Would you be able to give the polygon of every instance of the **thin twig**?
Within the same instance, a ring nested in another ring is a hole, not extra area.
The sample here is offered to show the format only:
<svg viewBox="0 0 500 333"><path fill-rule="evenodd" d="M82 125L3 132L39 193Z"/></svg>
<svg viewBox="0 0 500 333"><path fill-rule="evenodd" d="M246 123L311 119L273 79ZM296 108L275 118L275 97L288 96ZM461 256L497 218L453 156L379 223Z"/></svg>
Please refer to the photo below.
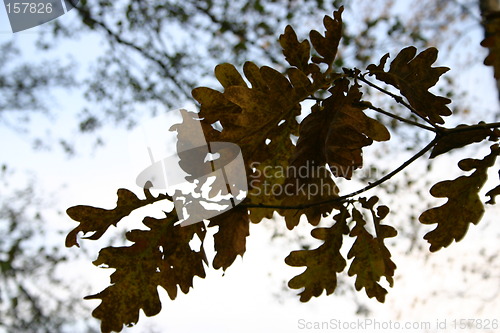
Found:
<svg viewBox="0 0 500 333"><path fill-rule="evenodd" d="M432 126L436 128L438 128L438 126L429 120L424 117L414 108L411 105L404 101L404 99L400 96L393 93L377 85L366 79L365 79L364 75L358 74L353 74L353 78L354 78L365 83L371 87L391 97L398 103L402 105L412 112L413 113Z"/></svg>
<svg viewBox="0 0 500 333"><path fill-rule="evenodd" d="M377 107L373 106L371 103L362 101L358 104L360 105L390 117L405 123L407 123L424 129L430 131L437 133L438 129L434 127L432 127L413 121L396 115Z"/></svg>
<svg viewBox="0 0 500 333"><path fill-rule="evenodd" d="M176 79L176 75L171 70L168 64L158 57L146 51L145 48L123 38L117 33L112 30L105 22L97 20L91 13L90 10L79 5L74 5L74 6L78 13L82 16L82 20L88 24L97 26L104 30L108 37L114 40L117 44L125 46L134 50L160 67L165 74L165 77L172 81L175 86L187 97L191 98L189 88L184 86ZM168 55L163 52L162 56L172 60L172 56Z"/></svg>

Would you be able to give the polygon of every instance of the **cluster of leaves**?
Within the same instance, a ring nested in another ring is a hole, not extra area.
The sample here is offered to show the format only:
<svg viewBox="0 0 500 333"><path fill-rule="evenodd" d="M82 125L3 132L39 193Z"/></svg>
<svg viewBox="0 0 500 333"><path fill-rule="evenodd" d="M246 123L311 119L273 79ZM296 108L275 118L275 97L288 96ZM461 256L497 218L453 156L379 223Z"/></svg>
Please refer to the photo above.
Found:
<svg viewBox="0 0 500 333"><path fill-rule="evenodd" d="M428 91L448 69L443 67L431 67L437 57L437 49L431 48L420 53L413 47L404 48L385 69L389 55L385 55L378 65L371 64L364 73L357 69L346 69L336 73L334 64L342 34L342 8L323 19L324 33L312 30L308 40L299 41L295 30L289 25L279 39L286 60L290 65L283 74L272 68L247 61L243 67L244 78L233 65L225 63L215 67L215 74L224 91L203 87L193 89L192 95L200 104L199 117L207 142L231 142L240 146L244 159L248 182L252 181L246 200L234 209L210 219L208 227L219 227L214 237L216 255L212 263L213 268L226 270L238 255L243 255L250 222L256 223L277 213L283 217L289 230L295 229L303 216L313 227L312 236L323 242L317 249L293 251L284 261L290 266L305 267L305 271L289 281L289 288L301 289L300 298L304 302L325 292L329 295L335 291L338 274L346 269L349 276L355 276L356 290L365 289L367 296L384 302L387 291L380 283L383 276L391 287L396 267L384 239L397 236L396 228L381 223L391 210L385 205L377 205L378 197L363 198L360 194L386 181L429 151L431 159L463 146L486 140L498 141L498 124L461 125L455 128L443 128L444 118L453 114L447 105L452 101ZM111 276L111 285L102 292L88 297L103 300L92 315L101 320L102 332L120 331L123 325L135 324L141 307L148 316L157 314L162 307L156 289L158 285L166 289L171 299L176 297L178 287L187 294L195 276L204 277L208 263L203 246L206 229L203 222L182 228L178 223L177 213L173 210L163 219L145 218L143 222L150 230L133 230L126 234L132 246L103 248L94 264L117 269ZM424 237L430 244L430 250L435 251L463 238L469 225L478 223L484 210L479 193L500 151L498 144L493 144L489 155L481 159L464 159L458 165L464 171L474 171L470 175L438 183L431 188L432 196L449 199L444 205L427 210L420 217L421 223L438 225ZM390 140L390 132L381 121L368 116L367 109L392 117L410 126L435 133L434 139L412 158L389 174L357 191L341 196L335 178L351 179L363 165L363 150L374 142ZM116 209L108 210L87 206L76 206L68 209L68 215L80 223L68 236L66 245L77 245L78 232L95 232L88 238L96 239L134 210L160 200L172 200L167 194L155 197L145 188L145 199L140 199L129 190L119 189ZM361 87L376 89L392 97L420 121L391 114L362 99ZM271 195L262 189L266 185L288 188L286 195ZM306 169L301 173L263 173L267 168ZM354 242L345 259L341 253L344 237L352 237ZM203 242L199 250L191 248L190 240L197 237ZM374 80L387 84L400 93L395 94L375 84ZM329 188L326 192L305 193L302 188ZM302 108L304 100L317 101L308 112ZM500 191L498 187L488 192L491 204ZM299 123L297 117L302 113L308 115ZM317 227L321 219L330 226ZM182 126L177 126L179 135L184 135Z"/></svg>

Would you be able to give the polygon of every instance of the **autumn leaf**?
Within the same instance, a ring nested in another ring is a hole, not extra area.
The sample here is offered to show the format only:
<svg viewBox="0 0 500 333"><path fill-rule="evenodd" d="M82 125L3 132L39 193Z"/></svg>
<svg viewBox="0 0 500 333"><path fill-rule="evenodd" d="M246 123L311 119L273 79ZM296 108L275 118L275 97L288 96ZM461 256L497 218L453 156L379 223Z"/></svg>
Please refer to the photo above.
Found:
<svg viewBox="0 0 500 333"><path fill-rule="evenodd" d="M310 93L308 90L311 84L308 78L298 73L292 74L294 86L284 75L269 67L260 67L248 61L243 68L244 74L252 87L248 87L232 65L225 64L217 66L216 73L225 89L223 93L207 88L198 88L193 91L193 95L201 104L200 115L207 131L206 136L209 141L233 142L239 145L247 168L247 174L251 183L254 172L253 168L260 170L268 165L285 169L288 161L293 151L293 145L289 135L298 135L298 123L296 118L300 113L301 108L300 103ZM274 200L264 189L258 186L265 183L253 182L249 188L249 193L247 197L256 203L269 203ZM262 209L256 208L251 210L251 217L253 222L258 222L263 218L272 216L274 209ZM272 175L264 180L271 185L283 184L285 177ZM218 121L222 126L221 132L210 127Z"/></svg>
<svg viewBox="0 0 500 333"><path fill-rule="evenodd" d="M291 195L283 195L282 206L299 206L310 201L313 197L315 202L325 202L320 204L295 210L279 210L280 214L285 217L287 227L291 229L298 225L301 215L305 214L309 222L313 225L317 225L322 217L326 216L334 209L340 206L332 200L339 196L339 190L332 178L332 174L350 179L354 170L362 167L362 148L370 144L375 140L381 141L390 139L389 131L379 122L365 115L360 102L361 93L356 85L349 88L347 79L336 80L335 86L330 90L332 95L324 101L323 105L316 105L311 112L303 121L300 127L300 135L293 155L290 162L290 169L295 170L301 170L306 172L293 172L287 179L283 186ZM324 166L328 164L329 170Z"/></svg>
<svg viewBox="0 0 500 333"><path fill-rule="evenodd" d="M337 273L342 272L346 266L346 262L340 252L344 235L350 233L345 220L350 216L345 207L341 212L334 217L335 224L328 228L315 228L311 233L314 238L324 241L322 245L313 250L306 250L292 251L285 259L286 264L295 267L300 267L307 266L306 270L301 274L296 276L289 281L288 286L293 289L305 288L300 294L300 301L305 302L309 301L313 297L319 297L325 289L327 295L332 294L337 286Z"/></svg>
<svg viewBox="0 0 500 333"><path fill-rule="evenodd" d="M297 167L304 165L308 162L317 166L327 163L334 176L350 179L354 170L362 167L362 148L371 144L373 140L380 141L389 140L390 135L387 129L378 121L367 116L363 112L364 107L360 102L362 95L357 85L349 87L347 79L336 80L334 88L330 89L331 96L326 99L321 107L316 107L303 121L300 128L300 135L295 152L290 165Z"/></svg>
<svg viewBox="0 0 500 333"><path fill-rule="evenodd" d="M375 212L374 205L378 200L378 197L373 197L369 200L361 200L363 208L370 210L375 228L376 237L372 236L365 228L366 222L360 211L355 208L352 209L352 218L356 223L350 234L351 237L357 237L348 254L348 259L354 258L348 271L349 276L356 275L355 287L358 291L365 287L366 294L371 298L374 297L380 302L384 302L387 290L378 283L383 275L392 287L393 285L393 278L396 266L390 259L391 255L384 243L384 239L397 236L397 232L393 227L381 224L381 220L386 217L390 209L386 206L379 206Z"/></svg>
<svg viewBox="0 0 500 333"><path fill-rule="evenodd" d="M323 22L325 29L325 36L321 35L321 33L315 30L312 30L309 37L314 48L319 55L312 57L312 61L316 63L324 63L331 66L336 56L340 40L342 36L342 20L341 15L344 8L340 6L339 10L333 13L333 18L329 16L324 16Z"/></svg>
<svg viewBox="0 0 500 333"><path fill-rule="evenodd" d="M451 133L445 135L440 138L437 143L434 147L431 153L429 158L433 158L440 155L448 152L454 149L459 148L475 143L480 142L484 140L489 137L491 138L493 137L496 141L496 135L495 130L486 128L478 128L473 130L461 131L453 131L460 129L465 129L470 126L464 125L459 125L454 129L450 129ZM481 121L478 125L482 125Z"/></svg>
<svg viewBox="0 0 500 333"><path fill-rule="evenodd" d="M484 212L484 207L479 196L479 192L487 180L487 171L489 167L493 166L497 156L500 154L500 147L496 144L491 147L491 153L481 160L473 159L466 159L459 161L458 167L464 171L475 170L470 176L461 176L453 180L448 180L437 183L430 190L431 195L437 198L448 198L447 202L441 206L432 208L422 213L419 218L420 222L424 224L438 224L435 229L427 233L424 237L430 244L430 251L434 252L442 248L450 245L453 240L460 241L465 235L470 224L477 224L480 220Z"/></svg>
<svg viewBox="0 0 500 333"><path fill-rule="evenodd" d="M307 177L301 177L298 173L287 179L287 181L283 186L284 191L280 197L282 206L287 207L297 206L307 206L302 208L292 209L278 209L279 214L285 218L287 228L291 230L299 224L301 216L305 215L309 223L314 226L318 225L322 217L328 216L334 209L338 209L342 204L334 201L339 195L339 189L333 180L329 171L324 167L319 167L311 166L311 168L301 170L307 170ZM308 206L313 199L315 204Z"/></svg>
<svg viewBox="0 0 500 333"><path fill-rule="evenodd" d="M241 148L245 160L248 165L254 161L262 162L278 153L285 154L289 153L291 147L290 134L298 135L298 124L295 117L299 115L301 108L299 102L305 98L305 91L298 94L287 78L272 68L264 66L260 68L253 63L247 62L244 67L244 74L252 85L251 89L245 84L241 76L232 65L226 64L217 66L216 73L225 89L223 93L204 87L193 89L193 97L201 103L200 116L204 122L211 125L218 122L222 125L222 131L213 130L208 135L208 139L214 139L238 144ZM268 140L284 146L271 151L268 146ZM231 82L237 85L227 85Z"/></svg>
<svg viewBox="0 0 500 333"><path fill-rule="evenodd" d="M116 226L121 219L129 215L132 211L149 204L168 198L166 195L160 194L157 198L153 197L147 189L145 191L146 199L140 199L132 192L126 189L119 189L117 193L118 198L116 207L110 210L83 205L74 206L67 209L67 214L74 220L81 223L66 236L66 246L70 247L75 245L79 246L77 239L77 234L81 231L85 233L94 232L92 235L83 238L95 240L99 239L111 225Z"/></svg>
<svg viewBox="0 0 500 333"><path fill-rule="evenodd" d="M279 37L279 41L283 49L283 53L287 62L292 66L297 68L304 73L309 73L309 66L310 54L311 48L309 42L306 40L299 42L296 34L294 30L291 26L287 26L284 33Z"/></svg>
<svg viewBox="0 0 500 333"><path fill-rule="evenodd" d="M241 206L238 206L222 214L212 218L210 221L209 227L213 227L218 226L218 231L214 236L214 243L216 254L213 261L213 267L217 269L221 268L225 270L232 264L238 255L243 256L246 250L246 238L249 234L249 216L246 208L242 208Z"/></svg>
<svg viewBox="0 0 500 333"><path fill-rule="evenodd" d="M138 322L140 308L144 311L146 316L153 316L159 313L161 308L157 287L162 286L167 292L171 299L175 299L177 294L177 287L186 294L193 285L193 276L205 277L204 264L206 260L203 248L198 251L191 249L189 243L196 234L203 242L205 234L204 224L200 223L184 227L174 224L177 220L176 214L172 214L164 219L145 218L143 222L151 230L133 230L127 233L127 239L135 243L130 247L108 247L101 250L98 257L93 263L97 266L116 269L111 276L111 285L99 293L85 297L85 299L98 299L102 300L101 304L92 312L93 316L101 320L101 332L122 331L123 325L131 326Z"/></svg>
<svg viewBox="0 0 500 333"><path fill-rule="evenodd" d="M427 90L434 86L438 81L440 76L449 70L449 68L443 67L431 67L437 58L438 51L434 48L429 48L416 55L417 51L415 47L411 46L402 50L391 63L389 71L384 70L389 54L384 55L381 60L379 65L370 64L367 69L371 75L374 75L379 80L391 85L400 90L401 94L406 97L410 104L419 115L427 119L434 124L444 124L443 116L448 116L452 114L450 109L445 105L452 103L450 99L434 95Z"/></svg>

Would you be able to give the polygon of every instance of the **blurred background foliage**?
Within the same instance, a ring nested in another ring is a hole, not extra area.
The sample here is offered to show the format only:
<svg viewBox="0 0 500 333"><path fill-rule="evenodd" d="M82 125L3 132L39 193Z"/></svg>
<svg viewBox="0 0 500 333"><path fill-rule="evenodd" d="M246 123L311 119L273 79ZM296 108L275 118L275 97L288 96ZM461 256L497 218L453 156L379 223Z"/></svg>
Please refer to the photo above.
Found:
<svg viewBox="0 0 500 333"><path fill-rule="evenodd" d="M152 115L192 103L191 89L198 86L217 87L212 68L219 63L230 62L239 67L247 60L281 69L285 67L277 39L288 23L294 27L300 39L311 29L320 27L323 16L344 5L344 37L336 64L339 69L344 67L365 69L368 64L377 62L388 51L392 55L409 44L422 49L433 45L440 50L438 64L453 68L438 88L441 94L453 99L452 109L464 122L499 121L498 96L484 96L483 90L474 89L479 83L489 88L495 85L493 70L485 70L483 62L489 51L479 45L484 36L495 36L495 21L500 12L500 4L494 0L422 0L416 3L386 0L341 1L269 0L142 1L138 0L82 0L74 11L57 20L33 29L34 37L29 45L16 35L5 33L0 38L0 131L14 131L32 142L33 149L45 149L51 154L62 152L68 156L85 154L84 144L103 146L106 129L112 127L132 128L145 115ZM84 319L90 312L83 310L75 285L61 280L56 270L69 262L59 231L68 227L57 202L45 200L52 194L38 186L36 176L26 178L25 173L31 166L9 164L9 160L2 159L0 207L0 327L9 332L52 332L96 329ZM428 203L428 189L437 179L423 179L430 171L456 164L447 160L435 166L424 164L380 189L375 193L384 198L394 213L393 220L404 239L398 246L403 254L426 262L427 253L421 240L422 228L416 219ZM393 155L395 161L415 153L429 137L393 122L384 121L398 138L371 150L365 159L365 173L357 180L341 186L356 186L378 178L392 169L394 164L384 162ZM494 251L481 244L471 258L479 264L463 266L464 278L499 283L499 261ZM82 102L62 116L52 106L58 94L77 93ZM272 224L274 236L306 248L314 245L305 242L302 234L284 236L284 225ZM50 123L64 116L73 119L69 136ZM381 96L373 96L383 106L396 113L404 111ZM369 306L359 301L358 312L369 313ZM46 224L46 212L61 225ZM340 282L344 294L351 295L350 285ZM402 192L409 200L399 204L395 200ZM456 290L457 297L467 297L467 290ZM54 297L53 288L60 290L59 297ZM46 233L56 233L55 237L45 237ZM500 291L490 297L494 302ZM82 52L85 59L75 57Z"/></svg>

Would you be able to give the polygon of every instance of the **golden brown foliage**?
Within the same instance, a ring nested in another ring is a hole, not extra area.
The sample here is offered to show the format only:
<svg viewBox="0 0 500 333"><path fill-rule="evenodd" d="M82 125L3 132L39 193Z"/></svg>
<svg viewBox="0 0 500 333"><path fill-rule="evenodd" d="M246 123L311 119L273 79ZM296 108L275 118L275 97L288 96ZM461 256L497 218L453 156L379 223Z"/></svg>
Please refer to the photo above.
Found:
<svg viewBox="0 0 500 333"><path fill-rule="evenodd" d="M215 75L222 86L222 91L204 87L194 89L192 95L200 104L199 120L209 142L230 142L239 145L243 155L249 188L245 201L235 208L209 220L208 227L219 227L214 237L216 253L212 263L213 268L226 270L238 256L245 253L250 221L256 223L277 213L283 216L289 230L299 225L303 214L307 223L316 226L322 219L328 226L314 229L311 236L323 242L317 249L292 251L284 261L289 265L306 269L289 281L289 288L301 289L300 300L305 302L314 297L335 292L338 275L348 267L347 274L354 277L356 290L364 289L369 297L384 303L387 292L379 283L383 276L391 287L396 267L385 240L397 235L396 229L381 222L390 215L386 205L376 206L379 197L363 198L358 195L383 183L431 150L430 159L473 143L498 140L497 124L462 125L454 128L440 127L453 112L447 106L451 101L428 91L449 68L432 66L437 57L437 49L431 48L417 54L416 47L404 48L385 69L389 55L385 55L378 65L369 65L365 74L357 69L338 70L334 65L342 33L342 8L323 20L325 33L312 31L308 40L299 41L294 29L288 25L279 39L285 59L290 66L284 74L267 66L260 67L251 61L244 64L243 77L233 65L225 63L215 67ZM203 221L183 228L177 224L177 214L174 208L164 219L145 218L143 222L150 230L131 230L126 237L135 244L128 247L104 248L94 263L117 269L111 276L111 285L102 292L89 297L103 300L93 314L102 321L102 332L109 332L137 322L140 308L149 316L158 313L161 307L156 288L162 286L174 300L178 286L183 293L189 292L194 276L204 277L207 264L203 246L206 229ZM424 237L431 245L430 250L435 251L463 238L470 223L477 224L485 210L478 192L486 181L488 168L492 167L500 149L494 144L489 155L482 160L464 159L458 165L464 171L474 171L471 175L435 184L430 191L433 196L449 198L444 205L427 210L420 217L421 223L438 225ZM391 140L391 136L385 122L368 115L367 109L398 120L417 130L425 130L436 136L427 146L394 171L354 192L342 196L334 178L352 179L363 165L363 150L374 142ZM68 216L81 223L68 235L66 246L77 245L76 237L79 232L95 232L88 238L97 239L135 209L160 200L172 200L166 195L154 197L145 189L146 199L140 199L128 190L119 189L116 209L108 210L86 206L77 206L67 209ZM361 87L377 90L395 99L415 118L398 116L381 109L362 99ZM341 253L344 237L356 238L345 259ZM189 244L194 236L203 241L200 250L192 249ZM286 193L272 194L265 191L266 186L288 189ZM184 123L176 126L179 133L189 139L189 129ZM369 80L368 76L397 90L395 94ZM491 204L499 192L498 187L488 193ZM316 101L310 110L304 110L304 100ZM281 172L290 169L307 171L291 173ZM307 115L300 123L297 119L300 114Z"/></svg>

